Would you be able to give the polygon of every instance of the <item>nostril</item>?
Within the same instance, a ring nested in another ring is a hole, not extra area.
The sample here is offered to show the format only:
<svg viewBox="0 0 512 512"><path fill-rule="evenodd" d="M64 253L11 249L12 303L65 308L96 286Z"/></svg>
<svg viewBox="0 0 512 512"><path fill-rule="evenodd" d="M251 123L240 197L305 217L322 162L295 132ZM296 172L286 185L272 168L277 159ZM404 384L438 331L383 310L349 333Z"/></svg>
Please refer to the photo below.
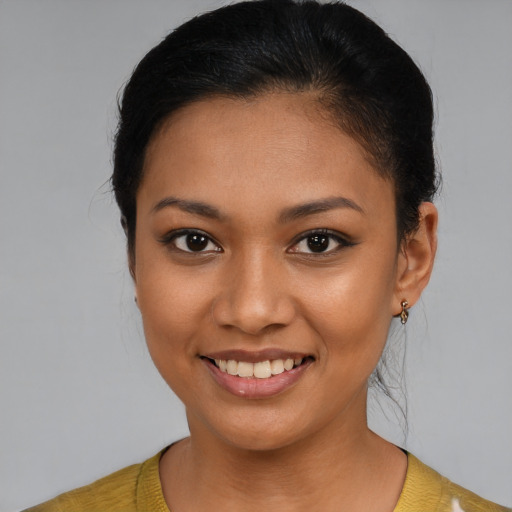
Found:
<svg viewBox="0 0 512 512"><path fill-rule="evenodd" d="M292 303L285 297L276 297L271 294L267 297L254 300L249 290L247 295L232 292L230 296L227 292L226 296L220 297L213 301L211 307L211 318L214 323L224 328L229 327L236 328L247 334L253 335L262 335L284 327L290 324L295 315L295 309Z"/></svg>

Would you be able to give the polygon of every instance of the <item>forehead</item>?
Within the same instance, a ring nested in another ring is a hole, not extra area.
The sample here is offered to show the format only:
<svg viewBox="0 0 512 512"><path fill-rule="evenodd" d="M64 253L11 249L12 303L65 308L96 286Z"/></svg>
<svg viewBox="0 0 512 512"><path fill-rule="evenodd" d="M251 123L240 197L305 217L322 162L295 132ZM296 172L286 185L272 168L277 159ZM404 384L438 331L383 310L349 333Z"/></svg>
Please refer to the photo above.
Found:
<svg viewBox="0 0 512 512"><path fill-rule="evenodd" d="M388 202L394 210L394 195L391 184L380 175L367 160L363 148L352 138L340 130L311 93L275 93L248 99L217 97L194 103L179 110L165 123L149 144L146 156L143 181L137 199L166 192L173 195L193 195L194 199L225 202L229 197L229 205L236 205L238 200L246 201L247 196L265 198L274 204L293 203L340 194L356 196L361 203Z"/></svg>

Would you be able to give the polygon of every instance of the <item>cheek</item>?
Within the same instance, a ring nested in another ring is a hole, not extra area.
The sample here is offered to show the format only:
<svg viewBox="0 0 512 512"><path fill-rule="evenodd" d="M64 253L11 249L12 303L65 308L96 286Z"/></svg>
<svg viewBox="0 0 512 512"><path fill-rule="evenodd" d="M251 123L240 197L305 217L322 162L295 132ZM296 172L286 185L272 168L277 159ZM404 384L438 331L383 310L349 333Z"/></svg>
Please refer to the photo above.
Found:
<svg viewBox="0 0 512 512"><path fill-rule="evenodd" d="M304 314L308 317L308 321L323 338L325 349L330 358L338 359L342 365L349 361L351 365L373 365L377 363L386 341L392 316L391 312L395 288L396 256L392 247L386 259L381 253L380 258L353 257L357 264L348 264L327 276L312 276L302 287L302 299Z"/></svg>
<svg viewBox="0 0 512 512"><path fill-rule="evenodd" d="M152 259L149 263L142 253L137 263L136 283L138 302L142 317L147 345L154 363L166 381L173 387L173 375L185 373L191 364L196 362L198 334L207 322L211 321L211 306L210 291L212 287L206 276L201 276L199 272L192 273L188 270L172 268L165 260Z"/></svg>

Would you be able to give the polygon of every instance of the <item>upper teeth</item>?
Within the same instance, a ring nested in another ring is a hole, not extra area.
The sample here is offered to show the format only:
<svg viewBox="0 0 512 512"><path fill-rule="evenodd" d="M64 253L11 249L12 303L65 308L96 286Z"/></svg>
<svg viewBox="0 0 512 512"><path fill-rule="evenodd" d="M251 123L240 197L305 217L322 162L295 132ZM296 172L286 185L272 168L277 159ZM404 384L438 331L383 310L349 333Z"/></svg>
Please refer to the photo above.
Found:
<svg viewBox="0 0 512 512"><path fill-rule="evenodd" d="M223 360L215 359L215 364L221 371L234 376L238 376L248 378L254 377L263 379L288 371L302 363L303 358L298 358L294 359L291 358L287 359L278 359L270 361L270 360L254 363L231 360Z"/></svg>

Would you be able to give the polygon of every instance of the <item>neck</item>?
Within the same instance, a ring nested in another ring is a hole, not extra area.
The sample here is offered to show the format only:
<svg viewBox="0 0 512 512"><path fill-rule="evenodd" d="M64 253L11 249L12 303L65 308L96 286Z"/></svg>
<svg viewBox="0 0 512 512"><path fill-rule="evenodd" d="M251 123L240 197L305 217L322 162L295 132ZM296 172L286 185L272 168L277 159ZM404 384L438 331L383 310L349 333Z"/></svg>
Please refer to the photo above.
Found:
<svg viewBox="0 0 512 512"><path fill-rule="evenodd" d="M218 510L259 511L264 503L266 511L338 510L369 510L391 512L398 498L405 476L405 454L376 435L367 428L364 408L358 415L350 414L350 421L333 421L325 428L294 443L268 450L253 450L241 448L228 440L224 440L204 427L203 423L188 413L191 437L174 446L162 458L160 471L165 498L172 512L186 512L214 507Z"/></svg>

